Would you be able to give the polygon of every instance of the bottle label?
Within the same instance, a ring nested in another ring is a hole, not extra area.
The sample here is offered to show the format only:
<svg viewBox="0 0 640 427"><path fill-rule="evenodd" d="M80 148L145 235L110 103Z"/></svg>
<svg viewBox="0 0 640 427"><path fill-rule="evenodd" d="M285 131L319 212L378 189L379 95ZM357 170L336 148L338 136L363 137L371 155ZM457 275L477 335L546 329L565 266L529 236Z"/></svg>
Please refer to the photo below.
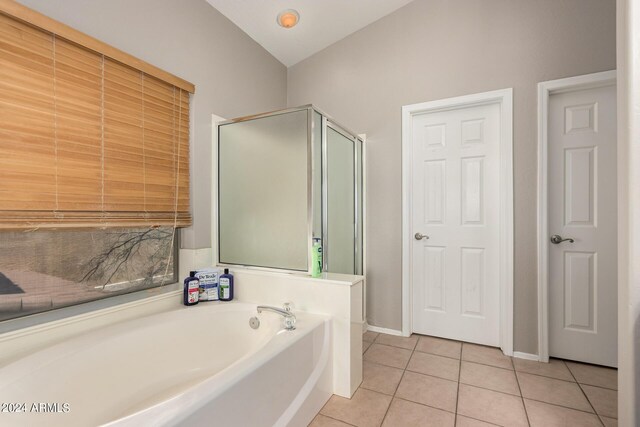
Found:
<svg viewBox="0 0 640 427"><path fill-rule="evenodd" d="M199 301L214 301L218 300L218 283L212 284L203 284L201 281L199 288Z"/></svg>
<svg viewBox="0 0 640 427"><path fill-rule="evenodd" d="M229 279L225 278L221 278L220 281L219 287L220 295L220 299L229 299L230 295L230 288Z"/></svg>
<svg viewBox="0 0 640 427"><path fill-rule="evenodd" d="M188 283L187 294L187 302L190 303L195 303L199 301L199 281L197 280L193 280Z"/></svg>
<svg viewBox="0 0 640 427"><path fill-rule="evenodd" d="M199 294L198 289L189 289L188 292L188 303L194 303L199 301Z"/></svg>

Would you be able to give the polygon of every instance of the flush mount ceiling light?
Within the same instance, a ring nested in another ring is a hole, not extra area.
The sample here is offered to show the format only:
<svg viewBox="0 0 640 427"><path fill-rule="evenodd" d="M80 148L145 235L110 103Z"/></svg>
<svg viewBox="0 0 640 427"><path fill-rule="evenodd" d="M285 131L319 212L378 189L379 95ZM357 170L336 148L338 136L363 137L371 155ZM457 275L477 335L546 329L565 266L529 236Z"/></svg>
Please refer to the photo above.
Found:
<svg viewBox="0 0 640 427"><path fill-rule="evenodd" d="M300 18L299 13L295 10L289 9L279 13L277 17L277 23L281 26L287 29L294 27L298 23Z"/></svg>

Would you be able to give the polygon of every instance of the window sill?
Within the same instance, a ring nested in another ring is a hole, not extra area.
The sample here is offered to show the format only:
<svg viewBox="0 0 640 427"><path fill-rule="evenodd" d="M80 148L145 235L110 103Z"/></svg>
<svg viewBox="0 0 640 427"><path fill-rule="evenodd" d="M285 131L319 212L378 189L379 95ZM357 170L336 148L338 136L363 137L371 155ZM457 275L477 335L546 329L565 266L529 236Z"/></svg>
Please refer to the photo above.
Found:
<svg viewBox="0 0 640 427"><path fill-rule="evenodd" d="M61 326L85 321L90 319L97 318L137 307L146 305L150 303L175 297L176 301L183 288L177 283L157 288L153 288L80 304L0 322L0 344L7 339L13 339L17 335L24 335L38 332Z"/></svg>

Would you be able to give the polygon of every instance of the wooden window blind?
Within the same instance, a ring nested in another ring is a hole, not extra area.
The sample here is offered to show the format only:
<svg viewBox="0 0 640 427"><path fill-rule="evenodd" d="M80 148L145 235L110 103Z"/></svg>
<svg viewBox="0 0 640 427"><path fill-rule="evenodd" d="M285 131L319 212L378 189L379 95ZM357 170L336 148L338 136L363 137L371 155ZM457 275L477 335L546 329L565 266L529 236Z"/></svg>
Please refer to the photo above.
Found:
<svg viewBox="0 0 640 427"><path fill-rule="evenodd" d="M194 92L193 85L9 0L0 0L0 229L12 229L190 225L189 200L189 94Z"/></svg>

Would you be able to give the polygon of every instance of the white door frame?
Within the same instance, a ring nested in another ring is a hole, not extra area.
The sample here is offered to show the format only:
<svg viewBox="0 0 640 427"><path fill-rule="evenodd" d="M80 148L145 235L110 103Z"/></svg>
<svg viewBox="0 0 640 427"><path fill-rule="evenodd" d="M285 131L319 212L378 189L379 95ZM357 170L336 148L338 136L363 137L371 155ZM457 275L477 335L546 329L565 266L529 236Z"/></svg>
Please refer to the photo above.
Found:
<svg viewBox="0 0 640 427"><path fill-rule="evenodd" d="M211 176L212 189L211 193L212 197L211 202L211 233L212 261L212 265L217 265L218 259L218 177L218 153L219 149L218 144L218 124L227 120L224 118L215 114L211 114L212 126L212 131Z"/></svg>
<svg viewBox="0 0 640 427"><path fill-rule="evenodd" d="M403 106L402 111L402 207L403 211L402 242L402 334L408 337L412 332L412 238L411 234L412 226L412 161L413 142L411 125L412 116L429 112L443 111L496 103L500 105L501 134L500 143L500 264L500 346L505 355L513 355L513 300L514 296L513 263L513 126L513 88L499 90L451 98Z"/></svg>
<svg viewBox="0 0 640 427"><path fill-rule="evenodd" d="M548 299L549 278L548 274L549 262L548 258L549 244L548 219L547 215L548 209L548 126L549 99L552 94L606 86L616 81L616 70L560 79L538 83L538 188L537 192L538 204L538 231L537 235L538 251L538 355L540 362L549 362L549 322Z"/></svg>

